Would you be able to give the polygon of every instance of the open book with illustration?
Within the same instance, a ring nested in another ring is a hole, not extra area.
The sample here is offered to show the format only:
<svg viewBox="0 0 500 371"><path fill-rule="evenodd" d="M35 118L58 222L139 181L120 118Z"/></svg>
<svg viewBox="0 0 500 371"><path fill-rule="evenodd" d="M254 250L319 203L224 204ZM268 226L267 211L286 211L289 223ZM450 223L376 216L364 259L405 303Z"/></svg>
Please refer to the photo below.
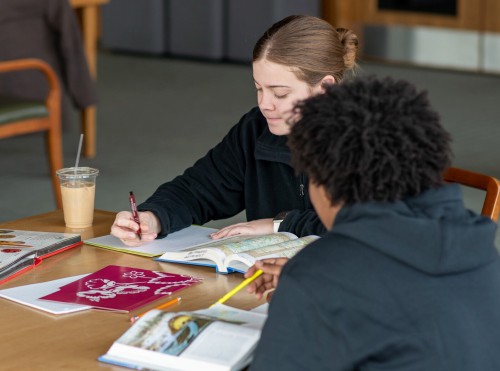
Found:
<svg viewBox="0 0 500 371"><path fill-rule="evenodd" d="M319 237L314 235L299 238L294 234L286 232L278 232L278 233L256 236L244 236L240 235L219 240L185 249L181 251L171 252L166 252L155 260L162 261L196 265L211 266L215 267L218 273L226 273L237 272L244 273L254 264L256 260L274 257L285 257L290 258L293 256L305 246Z"/></svg>
<svg viewBox="0 0 500 371"><path fill-rule="evenodd" d="M45 258L82 244L80 234L75 234L59 233L4 229L0 229L0 284L34 267L38 264Z"/></svg>
<svg viewBox="0 0 500 371"><path fill-rule="evenodd" d="M159 310L151 310L142 317L128 330L114 342L106 354L98 358L100 361L117 365L138 369L171 370L239 370L249 364L266 318L265 314L255 313L239 310L219 304L211 308L194 312L167 312Z"/></svg>

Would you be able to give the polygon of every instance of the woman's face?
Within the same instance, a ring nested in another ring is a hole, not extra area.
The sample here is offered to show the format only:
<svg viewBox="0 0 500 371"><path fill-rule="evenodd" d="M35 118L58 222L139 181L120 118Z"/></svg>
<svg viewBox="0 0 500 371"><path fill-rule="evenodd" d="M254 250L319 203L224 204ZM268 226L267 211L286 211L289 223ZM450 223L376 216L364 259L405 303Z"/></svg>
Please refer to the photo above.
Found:
<svg viewBox="0 0 500 371"><path fill-rule="evenodd" d="M267 61L266 59L261 59L253 63L253 75L257 93L258 103L260 110L266 119L271 133L278 135L287 135L290 129L286 122L287 118L291 116L294 105L299 101L322 92L321 82L316 86L312 87L305 82L298 79L289 67L279 64Z"/></svg>

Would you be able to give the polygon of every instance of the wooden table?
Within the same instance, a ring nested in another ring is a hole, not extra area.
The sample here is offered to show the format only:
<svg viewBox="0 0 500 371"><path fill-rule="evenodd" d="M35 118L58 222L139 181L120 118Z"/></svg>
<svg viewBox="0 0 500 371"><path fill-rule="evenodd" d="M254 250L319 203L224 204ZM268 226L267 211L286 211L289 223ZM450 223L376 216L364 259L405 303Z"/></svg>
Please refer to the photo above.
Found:
<svg viewBox="0 0 500 371"><path fill-rule="evenodd" d="M10 370L124 370L120 367L103 364L97 361L98 356L104 354L114 341L130 326L129 315L120 313L92 310L63 315L53 315L0 298L0 336L2 347L0 353L1 369ZM168 309L173 311L202 309L207 307L236 285L243 279L241 274L222 275L215 273L213 268L156 262L149 258L111 251L83 244L84 245L59 254L44 260L40 265L0 286L2 289L92 272L111 264L190 275L203 278L203 283L180 291L182 302ZM59 210L10 222L0 223L0 228L74 233L76 231L65 228L62 211ZM108 234L116 213L96 210L93 227L80 231L83 240ZM245 309L249 309L264 303L243 291L229 300L226 304ZM153 307L156 303L139 309L131 314L137 314Z"/></svg>

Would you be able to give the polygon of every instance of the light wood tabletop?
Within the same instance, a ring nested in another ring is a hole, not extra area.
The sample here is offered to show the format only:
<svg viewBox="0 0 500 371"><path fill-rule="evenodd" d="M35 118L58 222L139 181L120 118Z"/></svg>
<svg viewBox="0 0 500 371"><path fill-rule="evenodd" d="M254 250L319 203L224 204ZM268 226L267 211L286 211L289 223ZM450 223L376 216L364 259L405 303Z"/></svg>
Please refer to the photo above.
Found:
<svg viewBox="0 0 500 371"><path fill-rule="evenodd" d="M0 353L1 369L10 370L125 370L120 367L107 365L97 361L97 357L105 353L114 341L130 327L130 315L141 313L167 300L158 301L128 314L97 310L88 310L76 313L61 315L54 315L0 298L0 336L2 347ZM85 244L45 259L35 268L1 285L0 289L41 282L81 274L93 272L108 265L119 265L188 275L203 278L202 283L178 292L182 298L181 302L168 308L169 311L192 310L206 308L243 280L243 275L236 273L225 275L215 273L213 268L158 262L148 258L107 250ZM61 209L48 213L9 222L0 223L0 228L75 233L80 233L83 240L108 234L115 215L111 212L96 210L93 227L78 231L65 228ZM225 304L239 308L248 309L264 304L242 290Z"/></svg>

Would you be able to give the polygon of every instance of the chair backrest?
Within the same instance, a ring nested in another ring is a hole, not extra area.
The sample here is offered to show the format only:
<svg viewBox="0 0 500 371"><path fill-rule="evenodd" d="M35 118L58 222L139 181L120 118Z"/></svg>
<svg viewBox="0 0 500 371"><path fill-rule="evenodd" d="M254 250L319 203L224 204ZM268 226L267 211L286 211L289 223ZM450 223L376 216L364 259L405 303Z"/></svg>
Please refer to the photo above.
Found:
<svg viewBox="0 0 500 371"><path fill-rule="evenodd" d="M451 167L445 171L443 177L445 181L452 182L478 189L486 191L486 194L482 209L481 214L490 218L494 221L497 222L500 210L500 181L494 177L483 174L470 171L464 169Z"/></svg>

